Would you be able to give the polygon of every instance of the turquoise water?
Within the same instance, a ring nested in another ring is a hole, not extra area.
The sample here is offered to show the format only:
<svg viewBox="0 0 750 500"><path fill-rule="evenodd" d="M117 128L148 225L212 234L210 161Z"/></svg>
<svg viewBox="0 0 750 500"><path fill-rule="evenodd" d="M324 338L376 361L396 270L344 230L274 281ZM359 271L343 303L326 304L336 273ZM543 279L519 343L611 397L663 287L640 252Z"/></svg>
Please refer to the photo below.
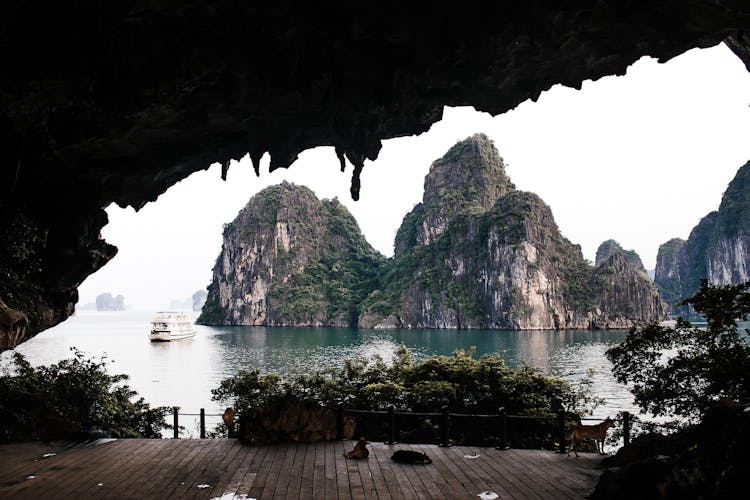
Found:
<svg viewBox="0 0 750 500"><path fill-rule="evenodd" d="M612 377L609 363L604 356L606 349L624 339L626 331L504 331L406 330L384 331L331 328L199 327L194 339L168 343L151 343L147 337L151 312L93 312L85 311L17 347L35 365L52 363L71 356L70 348L75 347L91 356L105 359L112 373L125 373L131 376L130 385L149 402L156 405L181 406L181 412L196 413L202 407L210 413L223 411L223 405L210 401L210 390L241 369L257 369L263 372L302 373L322 367L339 366L344 359L359 355L366 356L379 355L388 361L398 346L404 343L419 359L434 354L449 354L457 349L468 349L475 345L478 354L500 352L510 366L517 367L523 363L539 368L545 373L576 381L586 374L588 368L594 369L597 393L608 401L594 413L603 417L624 409L635 411L629 391ZM6 361L9 353L1 355Z"/></svg>

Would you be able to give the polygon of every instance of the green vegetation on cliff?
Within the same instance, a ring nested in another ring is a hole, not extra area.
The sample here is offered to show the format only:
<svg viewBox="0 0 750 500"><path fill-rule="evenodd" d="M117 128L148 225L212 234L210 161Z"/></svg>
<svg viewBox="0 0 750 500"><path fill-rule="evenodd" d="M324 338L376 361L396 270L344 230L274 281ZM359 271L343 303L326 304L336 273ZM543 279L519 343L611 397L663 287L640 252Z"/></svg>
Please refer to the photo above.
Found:
<svg viewBox="0 0 750 500"><path fill-rule="evenodd" d="M609 239L600 244L597 250L595 260L595 265L598 265L608 259L613 253L619 253L623 255L629 263L637 269L645 273L646 270L639 255L633 250L624 250L622 246L615 240Z"/></svg>
<svg viewBox="0 0 750 500"><path fill-rule="evenodd" d="M719 209L716 223L717 233L728 236L735 236L740 232L750 233L750 194L750 161L740 168L723 195Z"/></svg>
<svg viewBox="0 0 750 500"><path fill-rule="evenodd" d="M606 325L611 318L649 320L660 318L663 313L651 283L635 275L644 269L637 254L623 250L613 241L612 252L634 259L633 272L602 257L606 269L593 268L582 256L581 249L562 236L549 207L535 194L516 190L505 171L505 167L491 140L482 134L476 134L455 145L441 158L433 163L426 178L423 201L406 215L396 235L394 257L380 274L380 288L366 299L359 325L368 327L421 326L451 328L555 328L591 326L590 311L602 310L606 316L599 325ZM630 300L640 301L638 305L628 304Z"/></svg>
<svg viewBox="0 0 750 500"><path fill-rule="evenodd" d="M367 243L354 218L338 200L319 200L309 188L283 183L265 189L253 197L232 223L225 226L222 252L216 261L212 283L208 286L208 296L198 323L209 324L322 325L356 326L363 299L377 287L377 276L386 259Z"/></svg>
<svg viewBox="0 0 750 500"><path fill-rule="evenodd" d="M670 307L674 307L678 303L685 299L682 295L678 267L679 251L686 242L679 238L674 238L659 246L656 270L654 281L660 294L664 300Z"/></svg>
<svg viewBox="0 0 750 500"><path fill-rule="evenodd" d="M674 314L691 315L695 313L686 306L676 307L674 304L692 295L699 289L701 280L708 279L714 284L741 283L750 279L750 255L748 251L750 245L750 161L740 168L723 195L719 209L708 214L693 228L687 240L676 248L677 256L673 256L676 239L671 240L660 247L655 280L664 299L672 306Z"/></svg>
<svg viewBox="0 0 750 500"><path fill-rule="evenodd" d="M338 201L323 201L325 231L321 241L317 260L307 265L302 272L294 274L286 282L276 281L272 284L270 298L275 306L275 311L282 322L298 323L308 318L320 317L331 318L344 318L348 324L356 326L363 301L378 285L378 274L385 261L384 257L372 248L366 241L352 215ZM293 260L295 251L291 249L285 257Z"/></svg>

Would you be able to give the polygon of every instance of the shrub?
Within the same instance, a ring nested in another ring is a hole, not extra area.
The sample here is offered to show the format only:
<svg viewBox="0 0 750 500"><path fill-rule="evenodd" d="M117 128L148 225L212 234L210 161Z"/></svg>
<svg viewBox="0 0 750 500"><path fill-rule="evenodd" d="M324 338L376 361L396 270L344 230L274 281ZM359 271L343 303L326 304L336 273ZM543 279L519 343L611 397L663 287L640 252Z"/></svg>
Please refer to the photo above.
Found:
<svg viewBox="0 0 750 500"><path fill-rule="evenodd" d="M303 375L281 376L276 374L262 375L257 371L243 371L221 382L220 386L212 391L214 400L233 405L240 413L256 406L272 406L288 395L323 406L334 407L341 403L348 409L371 410L385 410L392 405L400 412L439 412L444 405L452 413L496 414L500 407L505 407L508 414L553 417L559 409L567 409L579 415L585 412L581 404L590 406L598 401L589 394L589 388L583 385L575 391L565 380L544 376L538 370L524 365L519 371L507 367L499 354L487 354L477 358L474 351L459 350L448 356L433 356L421 361L415 361L409 350L402 346L396 352L393 362L388 366L380 357L349 359L340 368L317 371ZM383 427L368 424L368 437L374 440ZM402 434L413 432L425 423L416 423L409 429L402 426Z"/></svg>
<svg viewBox="0 0 750 500"><path fill-rule="evenodd" d="M128 379L127 375L108 375L104 362L86 359L82 353L74 349L74 357L49 366L34 367L19 353L14 352L12 370L7 370L0 379L0 440L96 437L136 437L159 438L163 429L168 428L164 418L169 409L165 407L152 408L128 386L121 383Z"/></svg>
<svg viewBox="0 0 750 500"><path fill-rule="evenodd" d="M750 400L750 346L747 341L747 335L739 332L736 319L747 319L750 308L750 282L739 285L711 286L703 279L699 292L682 304L689 304L708 321L707 328L698 328L679 317L675 327L652 325L642 329L632 329L623 343L610 349L606 354L613 364L613 371L618 381L629 385L641 410L656 416L678 416L686 423L697 421L716 401L738 402Z"/></svg>

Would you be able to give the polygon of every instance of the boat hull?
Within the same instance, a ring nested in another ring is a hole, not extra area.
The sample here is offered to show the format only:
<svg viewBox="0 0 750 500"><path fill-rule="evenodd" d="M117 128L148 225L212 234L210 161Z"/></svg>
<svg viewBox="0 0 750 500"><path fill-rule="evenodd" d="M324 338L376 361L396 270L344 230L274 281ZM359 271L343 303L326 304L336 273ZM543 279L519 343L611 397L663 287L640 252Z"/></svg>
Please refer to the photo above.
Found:
<svg viewBox="0 0 750 500"><path fill-rule="evenodd" d="M197 331L188 332L176 334L169 332L152 332L149 336L150 342L165 342L188 339L194 337L197 333Z"/></svg>

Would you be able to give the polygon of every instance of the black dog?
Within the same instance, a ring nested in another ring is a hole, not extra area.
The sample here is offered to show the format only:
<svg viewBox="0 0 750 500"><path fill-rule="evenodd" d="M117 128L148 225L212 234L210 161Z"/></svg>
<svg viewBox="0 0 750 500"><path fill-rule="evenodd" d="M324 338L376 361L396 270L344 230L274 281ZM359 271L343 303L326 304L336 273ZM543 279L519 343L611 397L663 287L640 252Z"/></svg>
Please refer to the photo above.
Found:
<svg viewBox="0 0 750 500"><path fill-rule="evenodd" d="M398 450L391 456L391 460L392 460L398 463L409 464L428 464L432 463L431 459L427 455L423 453L409 450Z"/></svg>

